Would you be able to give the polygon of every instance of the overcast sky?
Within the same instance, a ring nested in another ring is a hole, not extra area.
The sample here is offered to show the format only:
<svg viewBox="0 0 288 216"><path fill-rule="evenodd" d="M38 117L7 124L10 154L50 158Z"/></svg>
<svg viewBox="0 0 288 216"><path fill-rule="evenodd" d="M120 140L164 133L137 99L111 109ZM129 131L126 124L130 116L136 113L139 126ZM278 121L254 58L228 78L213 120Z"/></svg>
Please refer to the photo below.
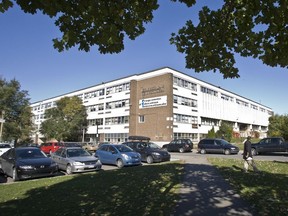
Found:
<svg viewBox="0 0 288 216"><path fill-rule="evenodd" d="M262 64L259 60L237 57L237 66L240 71L240 79L223 79L222 74L210 72L195 73L193 69L186 69L184 55L177 53L176 48L168 43L172 32L177 32L189 18L197 22L197 16L200 5L189 9L183 4L170 2L169 0L159 0L160 7L154 14L153 23L147 24L145 34L133 41L126 39L125 50L119 54L112 54L102 55L97 52L97 47L93 47L89 53L79 51L75 48L60 53L53 48L52 39L62 35L49 17L40 14L34 15L26 14L16 7L5 13L0 15L0 77L9 80L14 78L21 83L21 88L28 91L31 103L77 90L134 74L141 73L167 66L209 83L216 85L269 107L277 114L288 114L288 105L287 86L288 76L287 69L269 67ZM201 1L202 5L211 0ZM222 1L212 1L217 4Z"/></svg>

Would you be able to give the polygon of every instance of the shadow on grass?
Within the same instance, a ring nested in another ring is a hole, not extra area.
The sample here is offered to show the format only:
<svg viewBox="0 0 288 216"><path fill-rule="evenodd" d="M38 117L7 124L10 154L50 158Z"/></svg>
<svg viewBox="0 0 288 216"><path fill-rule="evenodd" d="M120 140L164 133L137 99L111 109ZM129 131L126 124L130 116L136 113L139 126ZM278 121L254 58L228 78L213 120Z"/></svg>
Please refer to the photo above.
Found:
<svg viewBox="0 0 288 216"><path fill-rule="evenodd" d="M240 215L254 215L250 212L254 212L253 211L249 204L244 201L231 187L223 178L219 173L217 169L213 166L204 164L185 164L185 170L186 174L184 179L183 186L180 191L180 199L174 211L173 215L191 215L196 216L201 215L231 215L235 216Z"/></svg>
<svg viewBox="0 0 288 216"><path fill-rule="evenodd" d="M254 172L250 170L248 173L243 173L243 165L241 160L230 160L231 164L219 165L218 163L216 166L224 178L232 184L234 189L254 208L254 215L272 215L277 216L283 215L288 215L288 203L287 199L288 195L287 175L288 171L287 166L287 162L275 161L271 162L265 161L256 161L258 167L261 172Z"/></svg>
<svg viewBox="0 0 288 216"><path fill-rule="evenodd" d="M175 190L179 184L183 170L183 165L176 163L167 163L148 166L123 168L118 170L102 171L95 173L89 173L57 177L46 179L40 179L33 181L29 181L18 182L4 186L12 191L19 187L18 197L12 194L8 201L0 203L0 212L1 216L12 215L62 215L78 215L169 215L174 206L178 196ZM20 187L23 190L22 195Z"/></svg>

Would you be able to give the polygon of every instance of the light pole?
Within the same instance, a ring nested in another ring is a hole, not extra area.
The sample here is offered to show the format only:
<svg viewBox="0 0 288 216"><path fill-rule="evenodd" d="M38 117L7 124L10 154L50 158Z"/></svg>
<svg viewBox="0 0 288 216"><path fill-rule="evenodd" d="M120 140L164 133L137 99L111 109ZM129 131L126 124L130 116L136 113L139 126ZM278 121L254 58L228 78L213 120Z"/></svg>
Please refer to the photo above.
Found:
<svg viewBox="0 0 288 216"><path fill-rule="evenodd" d="M99 134L98 131L98 124L99 126L97 119L96 122L96 143L97 145L99 140L98 139Z"/></svg>
<svg viewBox="0 0 288 216"><path fill-rule="evenodd" d="M0 129L0 142L2 142L2 137L3 125L5 121L4 118L5 111L3 109L2 111L2 115L0 120L1 124Z"/></svg>

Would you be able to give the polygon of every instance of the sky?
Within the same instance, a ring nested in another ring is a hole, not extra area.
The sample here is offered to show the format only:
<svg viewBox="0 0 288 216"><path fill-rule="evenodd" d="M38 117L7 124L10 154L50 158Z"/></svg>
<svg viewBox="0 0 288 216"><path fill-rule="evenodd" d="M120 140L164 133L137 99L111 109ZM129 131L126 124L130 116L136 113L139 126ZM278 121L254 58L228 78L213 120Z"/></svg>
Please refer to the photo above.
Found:
<svg viewBox="0 0 288 216"><path fill-rule="evenodd" d="M54 24L54 20L42 14L33 15L24 13L16 6L4 14L0 13L0 78L8 80L15 79L20 82L22 91L27 89L31 103L39 101L84 88L135 74L142 73L164 67L170 67L191 76L235 93L271 108L276 114L283 115L288 114L288 98L286 94L288 87L288 73L286 68L273 68L265 65L257 59L236 57L240 78L226 79L218 72L205 72L197 73L192 69L185 69L185 56L177 52L175 46L169 44L169 39L173 32L177 33L180 28L184 26L187 20L192 20L197 23L199 10L205 3L211 5L211 0L201 0L201 4L188 8L182 3L174 3L167 0L159 0L160 8L155 12L152 23L147 24L145 33L134 40L125 39L125 50L118 54L99 54L97 47L93 47L90 52L78 51L77 47L60 53L53 48L52 39L60 37L61 33ZM213 2L212 9L220 6L220 0Z"/></svg>

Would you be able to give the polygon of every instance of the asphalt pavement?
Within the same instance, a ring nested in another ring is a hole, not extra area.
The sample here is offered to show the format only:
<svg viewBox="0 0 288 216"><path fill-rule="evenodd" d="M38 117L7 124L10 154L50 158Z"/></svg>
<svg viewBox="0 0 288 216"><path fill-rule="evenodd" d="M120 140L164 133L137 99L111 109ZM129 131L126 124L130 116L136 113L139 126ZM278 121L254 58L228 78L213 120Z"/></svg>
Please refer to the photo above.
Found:
<svg viewBox="0 0 288 216"><path fill-rule="evenodd" d="M185 176L179 192L180 194L180 199L174 211L171 215L184 216L188 215L199 216L211 216L209 215L218 216L249 216L256 215L249 204L242 199L231 187L227 181L221 176L217 169L208 162L207 157L189 156L191 157L185 157Z"/></svg>

